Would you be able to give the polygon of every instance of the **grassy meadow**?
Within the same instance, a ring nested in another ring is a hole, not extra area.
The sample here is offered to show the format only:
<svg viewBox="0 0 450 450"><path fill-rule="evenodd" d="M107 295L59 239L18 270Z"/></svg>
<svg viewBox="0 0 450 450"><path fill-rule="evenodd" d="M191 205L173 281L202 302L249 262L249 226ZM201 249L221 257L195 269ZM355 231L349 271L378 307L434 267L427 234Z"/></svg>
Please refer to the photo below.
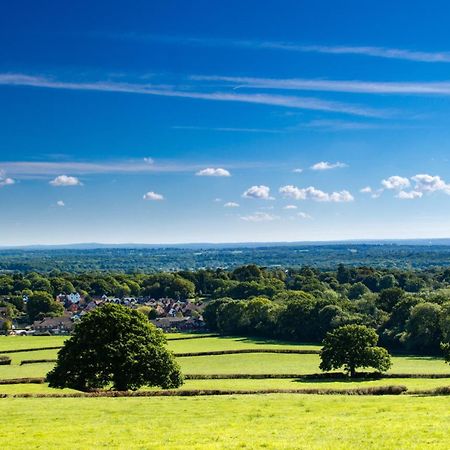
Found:
<svg viewBox="0 0 450 450"><path fill-rule="evenodd" d="M390 449L397 448L420 449L425 448L446 449L450 447L448 397L389 396L383 397L274 395L266 395L211 397L136 398L32 399L1 399L0 422L9 424L0 428L0 441L8 444L9 448L84 449L98 448L117 449L260 449L264 448L277 449Z"/></svg>
<svg viewBox="0 0 450 450"><path fill-rule="evenodd" d="M411 395L389 396L363 396L276 394L264 395L256 393L243 396L235 395L196 397L100 398L0 398L0 424L0 442L7 442L10 448L86 449L90 448L127 449L141 448L170 449L232 449L236 448L329 449L365 448L372 449L411 448L450 448L448 397ZM448 374L448 378L404 378L368 380L307 380L295 378L277 379L221 379L187 380L180 390L195 390L220 389L227 390L296 389L326 388L341 389L395 385L404 385L411 391L431 389L450 385L450 366L438 358L407 356L394 356L391 372L409 374ZM177 358L185 374L319 374L319 356L315 354L252 353L183 357ZM175 353L248 349L319 349L318 346L236 337L211 337L177 340L184 335L169 335L168 347ZM38 350L8 354L12 359L11 366L0 366L0 379L44 376L53 367L53 363L19 365L25 359L56 359L57 350ZM65 337L0 337L0 355L2 350L39 348L62 345ZM0 384L0 394L26 394L69 393L74 391L52 389L45 384Z"/></svg>

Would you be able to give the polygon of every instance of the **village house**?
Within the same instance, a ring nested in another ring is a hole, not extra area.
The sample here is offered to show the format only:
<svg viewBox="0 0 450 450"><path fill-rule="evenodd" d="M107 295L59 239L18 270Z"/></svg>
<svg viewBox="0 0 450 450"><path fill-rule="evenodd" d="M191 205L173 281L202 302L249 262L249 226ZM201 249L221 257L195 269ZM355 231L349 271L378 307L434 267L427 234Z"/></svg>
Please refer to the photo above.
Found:
<svg viewBox="0 0 450 450"><path fill-rule="evenodd" d="M52 334L69 334L73 330L74 324L70 317L63 316L61 317L48 317L41 320L35 321L32 326L36 333L46 333L48 332Z"/></svg>

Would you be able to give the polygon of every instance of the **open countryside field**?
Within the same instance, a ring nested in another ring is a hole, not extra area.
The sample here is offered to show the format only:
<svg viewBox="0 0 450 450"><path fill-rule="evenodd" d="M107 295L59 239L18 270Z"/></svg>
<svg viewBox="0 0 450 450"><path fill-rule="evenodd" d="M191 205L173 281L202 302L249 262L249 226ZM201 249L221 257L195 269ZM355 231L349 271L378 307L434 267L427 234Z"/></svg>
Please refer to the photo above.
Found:
<svg viewBox="0 0 450 450"><path fill-rule="evenodd" d="M311 449L337 449L360 448L368 449L423 448L448 449L450 444L448 429L450 415L447 397L388 396L384 397L319 396L284 395L267 395L177 398L120 398L114 399L96 398L74 399L1 399L0 421L9 425L0 429L0 440L13 448L81 449L94 448L123 449L145 448L152 449L234 449L238 448Z"/></svg>
<svg viewBox="0 0 450 450"><path fill-rule="evenodd" d="M256 389L282 388L287 389L298 388L348 388L365 386L404 385L411 389L430 389L436 387L450 385L450 366L440 358L412 356L393 356L393 365L389 373L396 374L448 374L448 378L417 378L385 379L368 381L300 380L294 378L278 379L187 380L180 389ZM178 360L185 375L243 374L287 374L304 375L320 373L319 365L320 359L318 354L251 353L249 354L233 354L181 357ZM319 350L319 346L280 342L269 340L234 337L204 337L178 334L169 336L168 347L177 353L251 349L290 349ZM12 353L8 354L12 359L12 365L0 366L0 379L35 377L43 377L55 365L50 362L20 365L23 360L56 359L58 350L52 349ZM6 350L40 348L62 345L64 337L1 337L0 348ZM0 392L4 393L27 392L60 391L48 389L45 385L1 385ZM191 339L178 339L182 337L194 337Z"/></svg>
<svg viewBox="0 0 450 450"><path fill-rule="evenodd" d="M219 449L250 448L301 449L339 449L356 448L379 449L428 447L445 449L450 447L448 397L412 395L388 396L364 396L275 394L265 395L257 393L243 396L237 395L194 397L102 398L0 398L0 421L9 425L0 429L0 440L15 448L81 449L92 448L125 449L141 448L164 449L204 448ZM276 379L188 379L179 390L225 390L302 389L343 389L398 385L406 386L409 391L426 390L450 385L450 367L440 358L398 356L393 358L392 373L448 374L448 378L387 378L372 380L308 380L296 378ZM252 353L184 357L178 358L184 374L319 374L319 356L315 354ZM168 347L176 353L263 348L282 349L320 349L315 346L237 337L213 337L175 340L183 335L169 335ZM12 359L11 366L0 366L0 379L45 376L54 363L20 364L25 359L56 359L57 350L38 350L8 354ZM62 345L63 337L1 337L0 344L2 350L41 348ZM76 391L51 389L44 384L0 384L0 394L17 395L30 394L68 394Z"/></svg>

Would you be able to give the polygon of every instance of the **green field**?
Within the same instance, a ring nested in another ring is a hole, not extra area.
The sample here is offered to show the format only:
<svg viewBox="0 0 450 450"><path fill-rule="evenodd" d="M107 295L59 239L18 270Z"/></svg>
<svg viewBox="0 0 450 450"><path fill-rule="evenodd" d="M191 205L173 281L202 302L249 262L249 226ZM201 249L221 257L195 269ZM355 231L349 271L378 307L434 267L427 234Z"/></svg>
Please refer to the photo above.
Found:
<svg viewBox="0 0 450 450"><path fill-rule="evenodd" d="M123 449L145 448L196 449L272 448L287 449L333 449L450 448L450 436L448 429L450 414L448 397L410 395L392 396L357 396L278 394L263 395L257 393L243 396L235 395L199 397L96 398L0 398L0 424L0 442L8 444L5 448L89 449L94 448ZM293 389L345 389L403 384L410 391L431 389L450 385L450 366L438 358L406 356L395 356L391 373L448 373L448 378L411 378L362 380L246 379L187 380L180 390L202 390L215 389L230 390ZM305 374L319 373L319 355L262 353L183 357L178 359L185 374L245 374L280 373ZM168 342L168 347L176 353L189 352L266 348L319 349L315 346L236 337L209 337ZM53 367L53 363L19 365L23 359L56 359L57 350L40 350L8 354L14 362L9 366L0 366L0 378L43 377ZM0 350L61 346L64 337L1 337ZM0 385L0 394L70 393L74 391L50 389L46 384Z"/></svg>
<svg viewBox="0 0 450 450"><path fill-rule="evenodd" d="M420 449L424 448L449 449L450 443L448 428L450 414L448 397L415 397L411 396L391 397L308 396L276 394L268 396L259 395L243 396L174 398L128 398L108 399L96 398L74 399L3 399L0 411L0 423L9 425L0 427L0 441L9 448L84 449L100 448L115 449L252 449L259 448L282 449Z"/></svg>

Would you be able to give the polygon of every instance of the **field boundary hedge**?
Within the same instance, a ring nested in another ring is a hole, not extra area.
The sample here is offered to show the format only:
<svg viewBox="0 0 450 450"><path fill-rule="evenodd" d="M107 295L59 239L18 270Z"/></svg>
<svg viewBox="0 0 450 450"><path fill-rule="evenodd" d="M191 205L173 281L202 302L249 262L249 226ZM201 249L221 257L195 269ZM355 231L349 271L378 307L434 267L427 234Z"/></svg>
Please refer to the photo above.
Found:
<svg viewBox="0 0 450 450"><path fill-rule="evenodd" d="M291 354L318 354L321 352L319 350L307 349L236 349L234 350L221 350L213 351L195 352L191 352L173 353L177 357L182 357L205 356L225 355L232 354L238 354L261 353L268 353Z"/></svg>
<svg viewBox="0 0 450 450"><path fill-rule="evenodd" d="M21 365L31 364L44 363L54 363L58 360L54 359L36 359L34 360L22 360L20 364Z"/></svg>
<svg viewBox="0 0 450 450"><path fill-rule="evenodd" d="M10 365L12 361L10 357L5 355L0 355L0 365Z"/></svg>
<svg viewBox="0 0 450 450"><path fill-rule="evenodd" d="M1 351L2 354L21 353L26 352L40 351L49 350L55 350L60 349L63 347L61 346L53 346L51 347L38 347L22 349L18 349L6 350Z"/></svg>
<svg viewBox="0 0 450 450"><path fill-rule="evenodd" d="M92 392L60 393L38 393L28 394L24 393L16 394L0 394L0 398L68 398L91 397L149 397L172 396L207 396L230 395L280 394L328 395L363 395L367 396L372 395L399 395L404 393L408 390L405 386L397 385L362 388L346 389L272 389L250 390L222 390L218 389L196 390L171 390L149 391L102 391Z"/></svg>
<svg viewBox="0 0 450 450"><path fill-rule="evenodd" d="M4 379L0 379L0 385L22 384L41 384L45 383L45 377L29 377L27 378L20 378Z"/></svg>
<svg viewBox="0 0 450 450"><path fill-rule="evenodd" d="M439 379L450 378L450 373L446 374L393 374L371 373L361 373L351 380L346 374L340 373L329 373L307 374L284 374L272 373L270 374L185 374L184 376L186 380L198 380L221 379L300 379L312 381L317 380L323 381L326 380L347 380L351 381L380 379L387 378L397 379L398 378L428 378Z"/></svg>

